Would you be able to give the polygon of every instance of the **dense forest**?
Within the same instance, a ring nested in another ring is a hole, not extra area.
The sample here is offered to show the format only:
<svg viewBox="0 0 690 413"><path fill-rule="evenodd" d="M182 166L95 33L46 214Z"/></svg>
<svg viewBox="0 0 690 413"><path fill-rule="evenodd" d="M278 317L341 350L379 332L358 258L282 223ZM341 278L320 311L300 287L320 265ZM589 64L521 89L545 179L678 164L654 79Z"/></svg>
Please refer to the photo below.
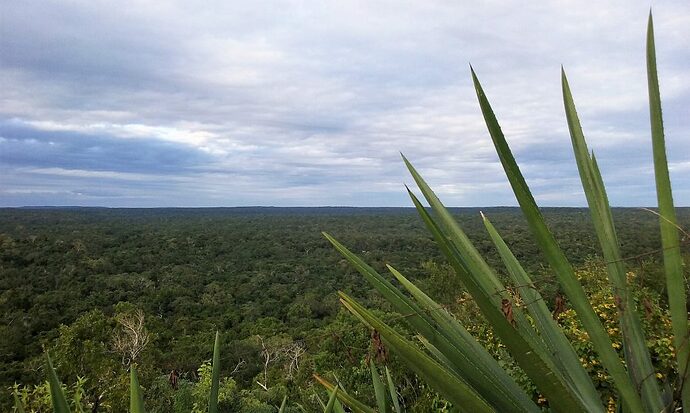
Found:
<svg viewBox="0 0 690 413"><path fill-rule="evenodd" d="M0 210L0 411L11 410L13 392L24 394L38 411L46 399L44 350L52 355L58 373L70 391L83 393L83 403L93 411L126 411L129 365L136 364L147 393L147 409L156 412L203 410L214 334L219 330L222 337L222 400L227 411L274 412L285 394L292 400L292 411L312 410L323 391L313 380L313 372L333 378L365 400L372 398L366 360L373 358L390 366L402 398L409 410L443 410L444 402L395 360L395 354L382 354L374 336L352 316L341 310L336 293L340 289L376 308L389 308L320 234L327 231L379 270L390 262L440 302L456 309L468 308L462 301L463 286L450 274L438 250L413 208L230 208L174 209L29 208ZM661 296L658 217L644 209L616 208L614 214L627 267L636 274L641 286ZM567 255L577 267L590 271L602 263L587 209L547 208L542 211ZM558 292L518 208L487 208L482 211L490 217L522 263L534 275L545 297L554 298ZM461 208L453 210L462 226L491 265L499 271L503 268L479 217L479 209ZM690 208L678 208L679 222L684 229L690 227ZM394 324L400 316L383 311L381 315Z"/></svg>

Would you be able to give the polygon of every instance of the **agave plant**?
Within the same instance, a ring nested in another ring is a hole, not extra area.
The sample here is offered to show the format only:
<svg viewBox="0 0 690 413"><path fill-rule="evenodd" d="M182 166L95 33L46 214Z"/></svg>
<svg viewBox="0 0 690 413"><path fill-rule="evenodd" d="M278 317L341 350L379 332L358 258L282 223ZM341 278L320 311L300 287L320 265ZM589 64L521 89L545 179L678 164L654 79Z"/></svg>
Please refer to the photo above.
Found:
<svg viewBox="0 0 690 413"><path fill-rule="evenodd" d="M387 412L402 413L402 411L395 386L387 366L385 369L387 386L383 384L383 380L372 360L369 361L372 380L372 388L373 386L377 407L379 412ZM367 406L353 397L349 396L340 384L335 385L315 373L314 378L330 392L329 402L325 405L319 398L318 400L324 409L324 413L346 413L337 398L353 410L358 412L375 413L374 409Z"/></svg>
<svg viewBox="0 0 690 413"><path fill-rule="evenodd" d="M616 352L608 335L569 262L546 224L518 166L474 70L470 69L480 108L501 163L531 231L588 335L601 363L608 373L617 393L619 409L626 412L668 412L681 407L690 412L690 387L687 383L688 357L688 319L679 238L667 165L656 64L652 17L650 12L647 31L647 62L651 132L665 272L679 378L671 391L657 382L638 312L626 275L607 195L595 156L587 147L566 76L562 69L563 100L575 158L595 229L607 267L608 279L616 304L624 351L624 361ZM577 354L548 309L530 276L523 268L487 217L482 215L483 222L506 267L512 290L518 293L523 306L514 305L516 298L487 263L443 204L408 160L402 158L431 210L426 208L412 191L408 192L416 209L441 250L489 323L516 362L547 401L550 409L557 412L604 412L606 407ZM366 324L380 333L384 341L415 372L459 410L475 412L538 412L542 410L464 326L392 266L387 267L408 294L404 293L331 236L323 233L337 250L384 296L418 336L425 351L389 326L344 292L339 293L342 304ZM340 390L331 393L356 412L376 412ZM379 403L378 412L391 411L388 405ZM335 389L332 384L321 381L328 389Z"/></svg>

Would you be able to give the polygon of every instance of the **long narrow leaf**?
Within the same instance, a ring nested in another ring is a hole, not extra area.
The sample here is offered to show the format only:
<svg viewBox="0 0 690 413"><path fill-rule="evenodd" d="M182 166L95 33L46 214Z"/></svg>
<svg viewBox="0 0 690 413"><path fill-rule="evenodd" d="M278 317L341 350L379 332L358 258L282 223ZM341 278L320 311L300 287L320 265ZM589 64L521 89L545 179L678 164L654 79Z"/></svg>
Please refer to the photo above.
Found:
<svg viewBox="0 0 690 413"><path fill-rule="evenodd" d="M388 412L389 408L389 404L388 399L384 385L382 380L372 359L369 361L372 378L372 383L374 388L377 405L379 412Z"/></svg>
<svg viewBox="0 0 690 413"><path fill-rule="evenodd" d="M130 371L130 413L145 413L144 403L143 398L143 394L141 390L137 375L135 366L132 364Z"/></svg>
<svg viewBox="0 0 690 413"><path fill-rule="evenodd" d="M278 413L284 413L286 407L287 395L283 397L283 399L279 409Z"/></svg>
<svg viewBox="0 0 690 413"><path fill-rule="evenodd" d="M685 291L686 286L684 281L678 229L667 162L660 94L657 71L652 13L650 11L647 33L647 71L651 130L657 197L659 209L661 237L662 242L667 291L679 372L681 376L681 397L684 410L690 411L690 391L689 374L690 350L688 322Z"/></svg>
<svg viewBox="0 0 690 413"><path fill-rule="evenodd" d="M388 367L385 367L387 382L391 399L392 400L395 413L403 413L400 406L396 389L389 371Z"/></svg>
<svg viewBox="0 0 690 413"><path fill-rule="evenodd" d="M53 367L52 362L48 353L46 353L47 366L48 370L47 372L50 390L52 405L55 413L70 413L70 409L63 391L62 386Z"/></svg>
<svg viewBox="0 0 690 413"><path fill-rule="evenodd" d="M327 404L324 410L324 413L332 413L334 409L335 403L337 399L338 387L334 387L329 397L328 403Z"/></svg>
<svg viewBox="0 0 690 413"><path fill-rule="evenodd" d="M536 412L538 409L515 382L499 365L485 349L458 323L450 317L439 311L440 306L427 298L429 302L422 302L423 308L413 302L379 274L331 236L323 234L393 306L398 313L405 315L404 319L413 329L426 338L454 363L453 371L459 379L467 381L491 404L500 410L518 412ZM443 318L447 319L442 325L436 323Z"/></svg>
<svg viewBox="0 0 690 413"><path fill-rule="evenodd" d="M493 412L494 410L477 392L411 343L394 330L372 314L353 299L340 291L341 302L352 312L358 314L363 318L380 333L386 344L395 351L401 359L430 385L456 406L460 406L468 411L477 412Z"/></svg>
<svg viewBox="0 0 690 413"><path fill-rule="evenodd" d="M220 338L219 333L217 330L215 337L213 354L212 367L212 374L211 387L209 396L208 413L218 413L218 406L219 382L220 370Z"/></svg>
<svg viewBox="0 0 690 413"><path fill-rule="evenodd" d="M564 291L568 297L588 333L592 343L599 356L603 366L607 369L618 389L621 397L630 411L636 413L643 411L642 402L619 357L613 349L611 340L589 301L570 264L546 225L542 216L507 143L492 109L476 75L472 69L472 76L480 106L487 126L500 160L520 206L532 232L538 244L554 271Z"/></svg>
<svg viewBox="0 0 690 413"><path fill-rule="evenodd" d="M579 392L589 399L596 400L600 397L590 377L580 362L579 358L572 345L553 318L541 295L533 283L531 279L488 218L482 214L484 224L505 265L512 280L525 305L532 316L536 327L551 352L556 355L557 362L565 374L577 388Z"/></svg>
<svg viewBox="0 0 690 413"><path fill-rule="evenodd" d="M393 267L388 266L389 270L420 304L431 314L435 321L439 323L439 329L445 333L449 340L453 342L465 350L464 354L467 358L457 359L453 353L445 353L436 347L433 343L429 343L430 347L425 345L438 360L452 370L460 370L459 375L474 388L494 407L499 411L528 412L538 412L539 408L533 403L527 395L486 351L478 350L483 348L469 333L462 325ZM436 350L442 354L434 354Z"/></svg>
<svg viewBox="0 0 690 413"><path fill-rule="evenodd" d="M350 251L343 245L330 235L324 232L323 235L365 278L368 282L382 294L386 300L390 302L394 309L401 314L405 314L407 323L413 323L415 328L423 334L432 334L433 330L433 324L429 316L422 311L419 306L414 303L400 291L371 267Z"/></svg>
<svg viewBox="0 0 690 413"><path fill-rule="evenodd" d="M341 389L341 391L337 392L337 396L340 401L351 409L354 413L376 413L376 411L372 408L359 401ZM329 382L329 381L318 375L314 374L314 378L330 392L333 392L336 387L337 386Z"/></svg>
<svg viewBox="0 0 690 413"><path fill-rule="evenodd" d="M334 408L333 409L335 413L346 413L344 408L340 401L337 398L334 404Z"/></svg>
<svg viewBox="0 0 690 413"><path fill-rule="evenodd" d="M499 286L499 281L449 212L421 176L407 159L403 158L415 181L443 225L444 234L452 246L443 247L444 254L450 252L447 257L454 268L463 267L455 273L461 276L467 276L462 281L491 325L494 332L506 346L515 360L554 407L561 411L582 412L602 411L601 401L584 398L557 367L554 357L548 350L519 309L510 306L507 312L515 317L511 320L506 313L504 306L512 304L507 291L493 291L492 286ZM447 242L441 237L442 243Z"/></svg>
<svg viewBox="0 0 690 413"><path fill-rule="evenodd" d="M628 285L618 240L607 195L599 169L594 158L590 156L565 72L562 69L562 85L564 105L573 148L578 168L597 236L603 252L613 293L618 303L619 317L629 375L637 388L641 390L642 399L647 411L657 412L665 410L660 389L655 380L649 378L654 376L654 370L634 299Z"/></svg>

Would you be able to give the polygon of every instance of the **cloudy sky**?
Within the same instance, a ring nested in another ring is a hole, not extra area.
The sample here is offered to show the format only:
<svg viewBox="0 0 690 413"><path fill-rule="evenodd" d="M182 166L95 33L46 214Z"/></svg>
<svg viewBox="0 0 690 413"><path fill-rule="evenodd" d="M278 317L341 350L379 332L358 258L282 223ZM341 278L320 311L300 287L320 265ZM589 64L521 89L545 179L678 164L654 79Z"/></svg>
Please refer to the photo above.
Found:
<svg viewBox="0 0 690 413"><path fill-rule="evenodd" d="M0 2L0 206L63 205L147 207L164 206L318 205L409 206L402 184L411 181L399 157L402 150L450 206L516 205L484 126L471 84L468 63L474 67L540 205L576 206L585 204L572 155L560 94L560 64L566 69L588 140L600 163L612 203L621 206L655 205L649 134L644 48L648 3L625 0L600 1L317 1L119 2L42 0ZM690 205L690 1L653 1L659 70L672 177L677 205Z"/></svg>

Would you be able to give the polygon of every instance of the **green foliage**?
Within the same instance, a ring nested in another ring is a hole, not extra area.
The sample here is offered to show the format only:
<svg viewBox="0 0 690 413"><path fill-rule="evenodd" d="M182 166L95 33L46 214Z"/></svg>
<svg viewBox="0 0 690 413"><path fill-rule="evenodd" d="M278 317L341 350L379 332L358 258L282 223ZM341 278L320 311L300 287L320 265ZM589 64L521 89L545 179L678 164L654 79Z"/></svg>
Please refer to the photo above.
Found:
<svg viewBox="0 0 690 413"><path fill-rule="evenodd" d="M53 412L53 405L51 395L50 382L46 381L36 386L22 386L15 384L12 389L12 393L14 401L14 408L16 412L37 413L46 413ZM84 411L88 411L85 405L84 394L84 387L87 380L83 378L79 378L72 386L63 385L61 386L69 405L73 411L79 413Z"/></svg>
<svg viewBox="0 0 690 413"><path fill-rule="evenodd" d="M192 410L193 413L203 413L208 411L209 400L214 396L212 392L214 385L216 386L217 408L217 412L228 412L233 411L238 394L236 384L232 378L225 377L216 381L214 375L214 368L211 363L205 362L199 367L198 372L199 381L194 387L192 393L194 402Z"/></svg>

